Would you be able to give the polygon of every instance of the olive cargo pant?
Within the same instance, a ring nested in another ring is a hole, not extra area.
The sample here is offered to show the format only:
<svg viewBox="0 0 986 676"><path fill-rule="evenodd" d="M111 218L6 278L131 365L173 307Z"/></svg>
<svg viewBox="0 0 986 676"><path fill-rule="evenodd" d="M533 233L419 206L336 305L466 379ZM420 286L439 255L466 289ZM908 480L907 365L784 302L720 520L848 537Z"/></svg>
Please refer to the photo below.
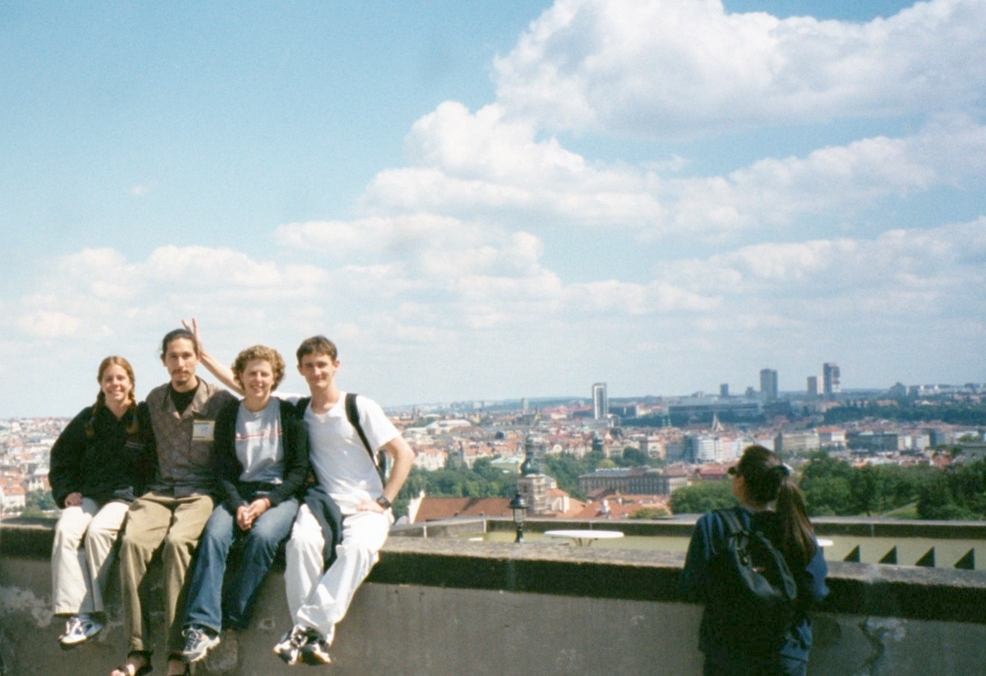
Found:
<svg viewBox="0 0 986 676"><path fill-rule="evenodd" d="M156 552L160 549L163 569L168 652L178 653L185 647L181 633L185 612L185 578L193 555L204 527L213 511L213 499L207 495L196 495L177 498L164 491L152 491L135 501L131 507L124 534L121 540L120 562L122 598L125 617L124 626L130 651L150 651L152 643L149 638L150 591L151 583L146 577L147 568Z"/></svg>

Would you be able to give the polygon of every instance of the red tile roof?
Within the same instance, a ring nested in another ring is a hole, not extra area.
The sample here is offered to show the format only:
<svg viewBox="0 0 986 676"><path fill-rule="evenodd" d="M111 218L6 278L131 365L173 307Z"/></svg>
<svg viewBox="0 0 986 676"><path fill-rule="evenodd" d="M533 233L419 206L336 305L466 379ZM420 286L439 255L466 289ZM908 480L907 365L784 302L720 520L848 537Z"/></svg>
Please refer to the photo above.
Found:
<svg viewBox="0 0 986 676"><path fill-rule="evenodd" d="M415 518L415 523L452 518L458 516L471 516L506 517L513 516L509 506L510 498L462 498L440 497L424 497Z"/></svg>

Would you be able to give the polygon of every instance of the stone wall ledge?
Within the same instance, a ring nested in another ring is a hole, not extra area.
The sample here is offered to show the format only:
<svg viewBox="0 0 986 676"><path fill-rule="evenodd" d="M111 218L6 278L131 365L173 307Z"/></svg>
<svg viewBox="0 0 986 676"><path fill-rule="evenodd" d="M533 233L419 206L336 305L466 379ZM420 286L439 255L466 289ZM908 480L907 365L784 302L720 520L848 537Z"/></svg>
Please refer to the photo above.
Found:
<svg viewBox="0 0 986 676"><path fill-rule="evenodd" d="M986 540L986 521L970 521L966 522L946 521L903 520L872 517L816 517L811 520L818 535L869 537ZM558 528L588 530L620 530L627 535L688 537L699 515L677 515L662 519L598 520L567 520L536 518L528 519L525 524L525 532L540 532ZM514 524L507 518L477 517L472 519L460 518L396 527L392 534L419 537L457 537L473 532L482 533L485 529L491 531L514 531Z"/></svg>
<svg viewBox="0 0 986 676"><path fill-rule="evenodd" d="M642 601L683 602L678 586L684 558L680 553L623 549L585 548L536 543L473 542L445 537L415 537L397 528L387 543L368 581L387 584L502 591ZM986 572L888 565L830 562L828 583L832 593L822 609L827 612L909 619L986 624ZM4 521L0 545L0 555L14 557L49 558L54 525L50 520L21 520ZM482 520L444 524L446 529L502 529L507 521ZM651 523L606 522L604 526L638 534ZM553 527L584 528L587 523L552 521ZM443 528L442 524L428 524L429 531ZM655 522L662 529L671 524Z"/></svg>

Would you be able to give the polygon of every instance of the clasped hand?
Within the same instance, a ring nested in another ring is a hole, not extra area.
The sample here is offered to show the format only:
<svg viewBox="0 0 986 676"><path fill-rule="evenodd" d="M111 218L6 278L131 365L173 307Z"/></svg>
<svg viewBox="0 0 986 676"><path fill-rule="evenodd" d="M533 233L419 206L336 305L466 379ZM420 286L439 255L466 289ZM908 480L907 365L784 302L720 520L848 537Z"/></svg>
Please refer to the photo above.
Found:
<svg viewBox="0 0 986 676"><path fill-rule="evenodd" d="M242 505L237 508L236 517L237 526L243 531L247 531L251 529L254 521L270 507L270 500L264 496L256 499L248 505Z"/></svg>

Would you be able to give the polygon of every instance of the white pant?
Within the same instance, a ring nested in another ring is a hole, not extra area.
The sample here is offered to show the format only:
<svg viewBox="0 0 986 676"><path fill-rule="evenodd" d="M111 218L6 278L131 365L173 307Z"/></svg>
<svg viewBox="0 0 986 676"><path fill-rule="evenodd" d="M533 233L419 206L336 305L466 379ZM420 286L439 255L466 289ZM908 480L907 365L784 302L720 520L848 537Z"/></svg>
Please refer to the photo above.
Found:
<svg viewBox="0 0 986 676"><path fill-rule="evenodd" d="M334 634L334 627L345 615L355 592L378 559L378 553L385 542L393 521L392 513L360 512L344 517L342 543L336 547L336 559L324 574L322 553L325 541L319 523L306 504L301 506L293 527L291 537L287 545L285 579L288 604L294 623L313 627L331 644Z"/></svg>
<svg viewBox="0 0 986 676"><path fill-rule="evenodd" d="M104 608L102 595L106 582L106 576L114 558L114 545L130 504L113 500L100 508L96 501L83 497L81 506L72 506L64 509L56 526L51 560L52 568L52 591L54 615L103 612Z"/></svg>

